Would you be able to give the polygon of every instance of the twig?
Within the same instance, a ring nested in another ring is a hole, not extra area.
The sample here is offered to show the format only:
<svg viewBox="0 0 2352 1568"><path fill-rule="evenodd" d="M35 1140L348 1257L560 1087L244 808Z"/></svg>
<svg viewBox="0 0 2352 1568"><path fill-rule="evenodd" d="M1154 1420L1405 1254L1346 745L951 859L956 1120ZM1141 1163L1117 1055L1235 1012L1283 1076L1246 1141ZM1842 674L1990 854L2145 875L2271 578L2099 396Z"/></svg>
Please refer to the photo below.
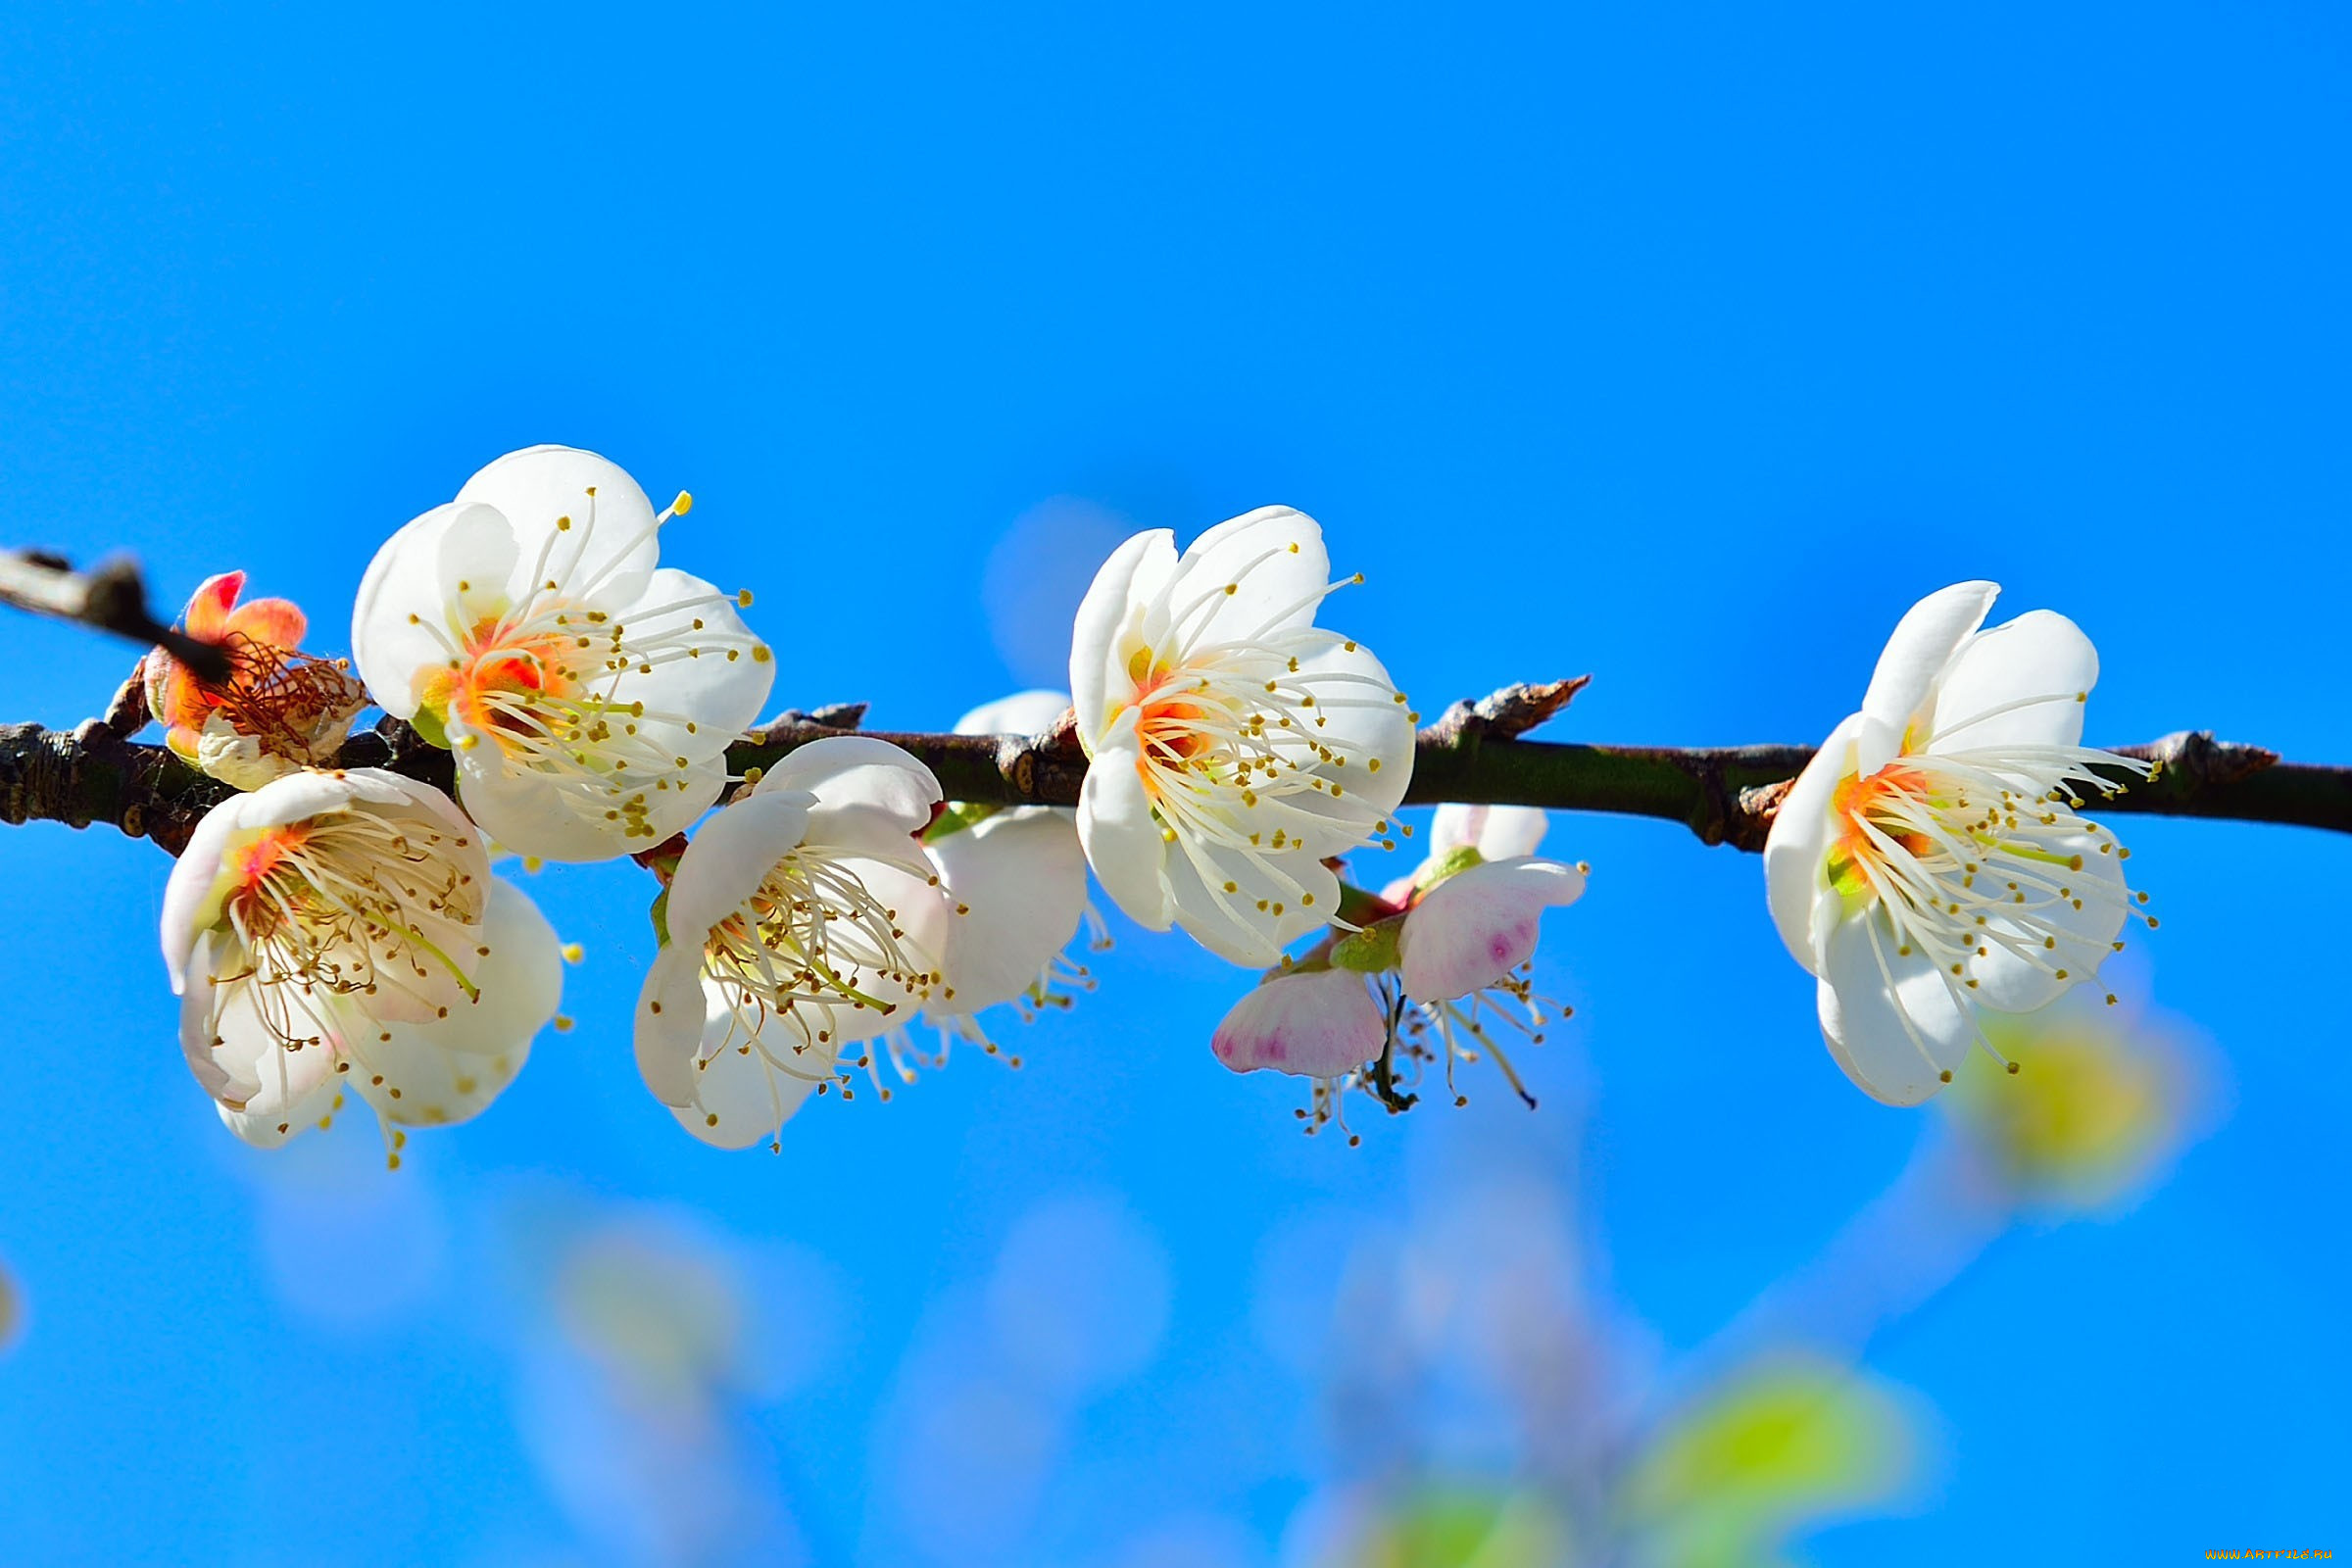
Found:
<svg viewBox="0 0 2352 1568"><path fill-rule="evenodd" d="M1802 745L1714 748L1620 747L1531 742L1516 729L1565 685L1507 688L1481 703L1458 705L1421 732L1407 804L1491 803L1641 815L1685 823L1704 842L1760 851L1781 796L1813 753ZM0 726L0 821L108 822L176 853L203 813L230 792L159 747L129 744L95 719L70 734L31 724ZM2182 732L2116 751L2159 765L2146 781L2116 774L2117 796L2092 803L2090 813L2146 813L2296 824L2352 834L2352 767L2287 763L2262 748L2218 742L2207 732ZM898 743L931 766L950 799L990 805L1076 805L1087 764L1068 719L1041 736L966 735L856 730L858 704L783 714L729 751L732 770L769 765L794 749L827 736L865 732ZM345 746L340 764L385 766L449 790L453 785L452 759L389 718Z"/></svg>
<svg viewBox="0 0 2352 1568"><path fill-rule="evenodd" d="M145 588L136 564L126 559L112 560L88 573L76 572L64 559L42 552L0 552L0 601L24 610L75 622L149 646L161 646L202 679L224 683L231 674L228 655L221 647L193 638L159 622L149 610Z"/></svg>

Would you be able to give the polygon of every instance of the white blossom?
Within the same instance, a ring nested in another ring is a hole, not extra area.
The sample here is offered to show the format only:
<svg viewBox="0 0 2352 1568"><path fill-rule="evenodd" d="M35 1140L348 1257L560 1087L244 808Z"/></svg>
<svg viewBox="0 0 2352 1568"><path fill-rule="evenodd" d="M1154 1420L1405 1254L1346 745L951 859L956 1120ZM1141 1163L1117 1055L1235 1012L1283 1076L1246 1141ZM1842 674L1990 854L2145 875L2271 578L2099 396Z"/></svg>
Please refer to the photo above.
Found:
<svg viewBox="0 0 2352 1568"><path fill-rule="evenodd" d="M1981 580L1948 587L1915 605L1894 630L1857 712L1838 726L1781 803L1764 853L1770 906L1790 954L1816 977L1820 1023L1834 1057L1858 1086L1885 1102L1911 1105L1935 1095L1982 1034L1977 1011L2032 1012L2095 975L2143 897L2127 887L2124 850L2104 828L2076 814L2083 794L2112 788L2093 768L2146 772L2146 765L2080 745L2085 701L2099 674L2095 650L2072 620L2044 610L1979 631L1998 588Z"/></svg>
<svg viewBox="0 0 2352 1568"><path fill-rule="evenodd" d="M386 771L295 772L220 804L198 826L167 885L162 925L163 954L181 1006L182 1051L228 1126L249 1142L271 1148L307 1125L325 1123L354 1089L389 1127L459 1122L476 1114L519 1070L535 1032L554 1014L562 983L555 936L524 895L491 877L479 831L436 791Z"/></svg>
<svg viewBox="0 0 2352 1568"><path fill-rule="evenodd" d="M667 941L647 974L635 1030L637 1061L648 1087L698 1139L727 1149L771 1140L809 1094L836 1080L842 1049L911 1017L938 989L954 914L918 840L943 803L937 781L923 764L900 748L872 737L840 735L794 750L696 832L674 869L663 902Z"/></svg>
<svg viewBox="0 0 2352 1568"><path fill-rule="evenodd" d="M1313 519L1287 508L1263 508L1211 528L1179 557L1166 529L1136 534L1102 566L1077 614L1070 671L1077 735L1091 760L1077 820L1088 860L1115 904L1148 930L1180 926L1228 960L1260 966L1335 913L1339 883L1323 862L1383 832L1410 778L1416 720L1379 662L1357 642L1312 624L1320 602L1334 590L1320 529Z"/></svg>
<svg viewBox="0 0 2352 1568"><path fill-rule="evenodd" d="M455 499L405 525L379 550L361 586L353 626L354 661L380 707L456 752L461 800L499 844L525 855L571 862L609 858L657 846L688 825L714 802L725 781L724 750L756 716L773 679L772 656L736 614L749 596L724 596L704 580L658 564L658 530L691 504L687 496L659 514L629 475L604 458L574 449L542 445L501 458L470 478Z"/></svg>

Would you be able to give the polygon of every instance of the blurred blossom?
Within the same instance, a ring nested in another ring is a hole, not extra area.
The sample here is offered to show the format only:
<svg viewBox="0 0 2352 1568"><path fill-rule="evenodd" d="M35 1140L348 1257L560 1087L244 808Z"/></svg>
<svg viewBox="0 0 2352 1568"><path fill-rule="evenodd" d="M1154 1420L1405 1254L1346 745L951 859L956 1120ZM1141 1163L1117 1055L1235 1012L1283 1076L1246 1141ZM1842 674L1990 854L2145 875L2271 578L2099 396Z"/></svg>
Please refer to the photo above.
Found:
<svg viewBox="0 0 2352 1568"><path fill-rule="evenodd" d="M1635 1464L1621 1494L1624 1515L1644 1542L1637 1559L1668 1568L1744 1564L1764 1560L1782 1537L1805 1520L1886 1502L1907 1484L1914 1466L1913 1425L1904 1397L1891 1387L1827 1358L1786 1350L1743 1367L1665 1419Z"/></svg>
<svg viewBox="0 0 2352 1568"><path fill-rule="evenodd" d="M1114 1387L1143 1371L1157 1353L1167 1330L1170 1306L1170 1267L1160 1240L1119 1199L1103 1196L1063 1196L1041 1201L1017 1220L1003 1249L986 1294L990 1322L1006 1358L1025 1378L1065 1398L1086 1397Z"/></svg>
<svg viewBox="0 0 2352 1568"><path fill-rule="evenodd" d="M837 1331L839 1290L823 1260L789 1250L751 1249L724 1238L693 1211L645 1204L592 1208L559 1200L517 1208L508 1250L521 1263L524 1318L517 1331L516 1420L528 1454L594 1562L656 1565L800 1562L808 1554L783 1503L775 1457L760 1435L750 1405L809 1381Z"/></svg>
<svg viewBox="0 0 2352 1568"><path fill-rule="evenodd" d="M1135 530L1131 521L1096 503L1073 497L1056 497L1044 501L1016 518L991 551L982 573L981 594L993 642L1007 670L1019 682L1035 686L1056 685L1066 679L1071 623L1098 566Z"/></svg>
<svg viewBox="0 0 2352 1568"><path fill-rule="evenodd" d="M1961 1076L1947 1102L1967 1156L2021 1206L2057 1212L2094 1210L2143 1191L2199 1127L2192 1110L2211 1100L2197 1092L2204 1076L2185 1032L2150 1011L2069 1005L2035 1018L2004 1020L1990 1032L1993 1046L2021 1064L2014 1077L1979 1062Z"/></svg>
<svg viewBox="0 0 2352 1568"><path fill-rule="evenodd" d="M412 1168L388 1179L380 1147L371 1132L353 1127L288 1144L266 1158L240 1157L235 1162L253 1178L257 1201L256 1238L270 1285L288 1310L322 1327L353 1333L385 1330L414 1316L441 1292L447 1278L449 1224L440 1196L426 1172Z"/></svg>
<svg viewBox="0 0 2352 1568"><path fill-rule="evenodd" d="M0 1353L5 1353L14 1347L27 1319L25 1300L22 1286L6 1267L5 1262L0 1262Z"/></svg>
<svg viewBox="0 0 2352 1568"><path fill-rule="evenodd" d="M648 1568L727 1563L788 1564L807 1560L778 1506L777 1488L742 1415L693 1391L604 1374L549 1346L526 1353L517 1392L517 1422L525 1448L595 1562L645 1564Z"/></svg>
<svg viewBox="0 0 2352 1568"><path fill-rule="evenodd" d="M892 1468L907 1534L919 1549L939 1562L963 1563L994 1558L1010 1550L1035 1520L1047 1482L1062 1452L1063 1433L1058 1412L1014 1380L988 1373L956 1371L939 1355L907 1379L902 1393L901 1432Z"/></svg>
<svg viewBox="0 0 2352 1568"><path fill-rule="evenodd" d="M1534 1489L1461 1483L1426 1485L1392 1499L1361 1494L1337 1500L1307 1539L1296 1540L1288 1558L1302 1568L1561 1568L1578 1560L1568 1522Z"/></svg>

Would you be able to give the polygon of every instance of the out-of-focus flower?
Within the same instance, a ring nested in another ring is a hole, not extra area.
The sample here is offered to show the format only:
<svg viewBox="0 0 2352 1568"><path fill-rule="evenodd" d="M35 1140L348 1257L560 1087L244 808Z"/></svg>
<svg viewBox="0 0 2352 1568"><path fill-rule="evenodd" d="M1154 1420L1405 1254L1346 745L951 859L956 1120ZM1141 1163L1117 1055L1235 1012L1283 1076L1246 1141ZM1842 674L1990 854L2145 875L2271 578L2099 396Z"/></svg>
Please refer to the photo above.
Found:
<svg viewBox="0 0 2352 1568"><path fill-rule="evenodd" d="M1077 820L1089 862L1115 904L1148 930L1179 925L1219 956L1246 965L1272 964L1284 947L1337 912L1339 882L1322 862L1383 832L1410 778L1416 721L1378 660L1357 643L1312 624L1319 603L1334 589L1319 525L1289 508L1264 508L1210 528L1179 557L1167 529L1136 534L1102 565L1076 616L1070 665L1076 731L1090 759Z"/></svg>
<svg viewBox="0 0 2352 1568"><path fill-rule="evenodd" d="M808 1095L834 1080L842 1046L875 1037L924 1004L937 988L955 915L918 840L943 805L939 783L922 763L900 748L870 736L825 738L792 752L699 830L676 864L662 905L666 943L645 978L635 1031L637 1060L648 1087L697 1138L732 1150L773 1138Z"/></svg>
<svg viewBox="0 0 2352 1568"><path fill-rule="evenodd" d="M986 1008L1010 1004L1027 1019L1040 1007L1069 1005L1069 987L1092 988L1086 969L1064 952L1083 925L1091 928L1098 948L1106 944L1101 921L1087 898L1086 864L1071 808L1044 807L998 808L952 802L924 835L923 849L959 912L950 926L941 982L922 1015L941 1043L935 1055L918 1051L902 1025L881 1037L900 1081L912 1081L915 1065L944 1066L954 1040L967 1040L993 1054L999 1050L974 1017ZM954 726L958 734L1036 734L1052 728L1070 708L1062 693L1039 690L1020 693L971 710Z"/></svg>
<svg viewBox="0 0 2352 1568"><path fill-rule="evenodd" d="M1962 1072L1946 1102L1968 1149L2002 1188L2023 1204L2069 1210L2096 1209L2140 1186L2186 1137L2190 1104L2189 1064L2162 1028L2143 1017L2064 1009L2037 1018L1997 1020L1990 1031L1995 1046L2025 1068L2017 1076L1976 1071Z"/></svg>
<svg viewBox="0 0 2352 1568"><path fill-rule="evenodd" d="M491 877L479 831L440 793L386 771L294 773L220 804L199 824L167 886L162 922L163 955L181 1004L180 1040L191 1066L231 1129L252 1144L273 1148L306 1125L330 1120L348 1081L388 1125L447 1124L476 1115L517 1072L535 1031L554 1015L562 980L556 938L527 897Z"/></svg>
<svg viewBox="0 0 2352 1568"><path fill-rule="evenodd" d="M1784 1352L1741 1368L1664 1422L1637 1460L1622 1489L1623 1508L1642 1543L1634 1559L1665 1568L1728 1568L1765 1560L1788 1532L1813 1519L1886 1502L1909 1483L1914 1463L1913 1421L1897 1390L1829 1359L1800 1352Z"/></svg>
<svg viewBox="0 0 2352 1568"><path fill-rule="evenodd" d="M593 861L655 847L683 829L715 801L725 781L724 750L753 721L772 683L772 657L735 612L750 597L722 595L705 580L658 564L658 529L692 504L686 495L658 514L638 484L609 460L577 449L543 445L502 457L471 477L454 500L409 522L378 551L361 585L353 626L354 660L381 708L456 753L462 801L496 841L514 852L556 860Z"/></svg>
<svg viewBox="0 0 2352 1568"><path fill-rule="evenodd" d="M225 685L207 682L159 647L147 655L142 667L149 711L167 727L167 744L174 753L239 789L253 789L294 769L331 760L369 695L341 663L301 653L307 618L292 602L273 598L237 602L247 576L237 570L209 578L194 592L180 625L190 636L224 648L231 671Z"/></svg>
<svg viewBox="0 0 2352 1568"><path fill-rule="evenodd" d="M0 1260L0 1355L12 1349L20 1335L26 1316L23 1290L4 1262Z"/></svg>
<svg viewBox="0 0 2352 1568"><path fill-rule="evenodd" d="M1936 1093L1983 1035L1979 1011L2032 1012L2096 973L2142 896L2126 885L2123 850L2105 829L2075 814L2084 793L2111 789L2095 768L2147 772L2145 764L2081 746L2083 709L2099 669L2090 641L2065 616L2037 610L1989 630L1978 630L1998 590L1991 582L1965 582L1930 595L1903 616L1879 662L1859 711L1836 728L1780 806L1765 850L1770 907L1787 948L1816 978L1820 1022L1833 1055L1856 1085L1887 1104L1914 1105Z"/></svg>
<svg viewBox="0 0 2352 1568"><path fill-rule="evenodd" d="M774 1354L822 1356L831 1325L808 1286L686 1214L649 1207L613 1207L577 1215L541 1210L527 1214L531 1235L516 1238L512 1252L530 1269L516 1332L515 1421L525 1451L594 1560L667 1565L808 1562L809 1555L785 1508L773 1458L749 1406L779 1392L762 1362Z"/></svg>
<svg viewBox="0 0 2352 1568"><path fill-rule="evenodd" d="M1320 1568L1560 1568L1580 1562L1571 1522L1538 1490L1454 1482L1421 1484L1398 1497L1356 1496L1335 1528L1335 1540L1310 1560Z"/></svg>
<svg viewBox="0 0 2352 1568"><path fill-rule="evenodd" d="M1319 1125L1337 1094L1377 1056L1410 1088L1426 1065L1443 1057L1449 1092L1455 1063L1491 1054L1516 1092L1528 1099L1518 1073L1490 1031L1495 1021L1540 1042L1550 1004L1536 995L1528 975L1544 909L1574 903L1585 887L1587 867L1534 858L1546 826L1544 813L1527 808L1446 806L1435 814L1427 858L1418 870L1349 909L1351 929L1315 953L1271 974L1228 1013L1211 1040L1217 1057L1239 1072L1268 1067L1321 1080L1313 1121ZM1404 1063L1387 1060L1401 1046ZM1382 1091L1394 1105L1400 1091Z"/></svg>

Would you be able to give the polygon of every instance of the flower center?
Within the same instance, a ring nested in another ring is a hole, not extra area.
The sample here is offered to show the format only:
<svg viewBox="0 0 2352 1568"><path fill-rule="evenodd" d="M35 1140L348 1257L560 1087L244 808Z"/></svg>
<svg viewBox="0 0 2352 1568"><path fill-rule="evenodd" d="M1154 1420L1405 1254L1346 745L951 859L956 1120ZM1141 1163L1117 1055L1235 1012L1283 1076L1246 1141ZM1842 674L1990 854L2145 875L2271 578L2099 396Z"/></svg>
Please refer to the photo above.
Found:
<svg viewBox="0 0 2352 1568"><path fill-rule="evenodd" d="M2144 768L2144 764L2077 747L2023 746L1898 758L1869 778L1846 777L1832 796L1839 827L1826 863L1831 883L1853 909L1875 901L1885 910L1896 943L1894 957L1925 953L1957 996L1980 987L1971 965L2000 953L2062 983L2088 977L2109 952L2122 946L2113 936L2147 898L2127 887L2122 865L2131 854L2098 824L2075 814L2082 791L2111 789L2089 764Z"/></svg>
<svg viewBox="0 0 2352 1568"><path fill-rule="evenodd" d="M882 904L854 871L820 850L805 846L779 859L747 903L713 928L706 944L706 971L734 993L738 1018L755 1038L769 1019L783 1019L793 1037L791 1053L834 1045L836 1009L869 1010L886 1017L905 1001L923 998L941 978L907 943L896 910ZM903 869L930 879L928 866L910 863ZM826 1051L823 1065L829 1072L832 1053Z"/></svg>
<svg viewBox="0 0 2352 1568"><path fill-rule="evenodd" d="M460 956L472 956L486 892L452 855L468 847L469 839L417 819L390 820L368 813L344 810L268 829L230 852L223 867L229 885L220 917L249 960L213 977L215 1027L234 989L249 984L257 1011L270 1032L288 1050L340 1039L324 1010L331 1000L347 1000L371 1018L424 1021L446 1015L453 1001L477 994Z"/></svg>

